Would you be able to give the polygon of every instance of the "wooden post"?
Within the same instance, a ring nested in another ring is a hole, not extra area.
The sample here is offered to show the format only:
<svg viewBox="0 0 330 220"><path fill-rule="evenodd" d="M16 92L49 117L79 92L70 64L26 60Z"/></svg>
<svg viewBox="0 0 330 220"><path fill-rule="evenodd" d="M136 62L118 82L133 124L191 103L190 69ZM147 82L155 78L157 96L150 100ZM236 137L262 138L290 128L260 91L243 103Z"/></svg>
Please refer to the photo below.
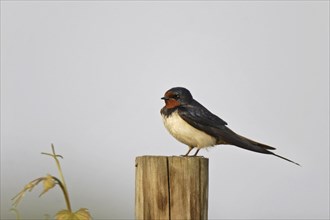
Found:
<svg viewBox="0 0 330 220"><path fill-rule="evenodd" d="M175 156L171 157L161 156L142 156L136 158L136 172L135 195L135 219L143 219L207 219L208 209L208 159L201 157L179 157Z"/></svg>

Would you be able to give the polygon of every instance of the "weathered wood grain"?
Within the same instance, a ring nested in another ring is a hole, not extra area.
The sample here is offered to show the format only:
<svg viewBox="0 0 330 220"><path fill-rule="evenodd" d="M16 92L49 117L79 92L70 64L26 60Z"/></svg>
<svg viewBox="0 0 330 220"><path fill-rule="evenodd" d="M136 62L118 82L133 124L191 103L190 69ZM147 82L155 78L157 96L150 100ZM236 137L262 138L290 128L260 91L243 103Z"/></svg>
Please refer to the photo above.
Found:
<svg viewBox="0 0 330 220"><path fill-rule="evenodd" d="M207 219L208 205L208 159L201 157L184 157L146 156L136 157L136 177L135 200L135 215L136 219Z"/></svg>

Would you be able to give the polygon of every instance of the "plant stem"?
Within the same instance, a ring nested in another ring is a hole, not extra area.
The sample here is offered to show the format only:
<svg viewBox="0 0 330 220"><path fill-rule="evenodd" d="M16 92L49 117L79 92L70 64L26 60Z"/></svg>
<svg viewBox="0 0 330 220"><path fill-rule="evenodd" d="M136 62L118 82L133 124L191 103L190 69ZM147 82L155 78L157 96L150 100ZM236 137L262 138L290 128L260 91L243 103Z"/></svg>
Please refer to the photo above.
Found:
<svg viewBox="0 0 330 220"><path fill-rule="evenodd" d="M66 184L65 182L63 173L61 168L60 163L58 159L56 154L55 153L54 145L52 144L51 144L53 155L52 155L56 162L57 166L60 176L60 181L56 178L60 185L64 194L65 199L67 207L67 208L71 213L71 206L70 202L69 195Z"/></svg>
<svg viewBox="0 0 330 220"><path fill-rule="evenodd" d="M64 195L68 210L71 212L72 212L71 209L70 203L69 196L66 189L65 188L65 187L61 180L60 180L54 176L51 177L60 185L60 189L61 188Z"/></svg>

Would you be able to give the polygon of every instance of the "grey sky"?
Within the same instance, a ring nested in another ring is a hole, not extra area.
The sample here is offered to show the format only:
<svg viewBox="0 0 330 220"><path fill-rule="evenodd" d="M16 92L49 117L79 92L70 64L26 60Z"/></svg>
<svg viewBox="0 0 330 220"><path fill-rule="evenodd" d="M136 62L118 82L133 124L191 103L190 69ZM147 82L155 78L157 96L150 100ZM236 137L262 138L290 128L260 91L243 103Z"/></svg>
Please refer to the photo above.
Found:
<svg viewBox="0 0 330 220"><path fill-rule="evenodd" d="M189 89L197 100L228 123L230 128L243 135L277 148L277 153L300 163L302 168L275 157L254 153L231 146L219 146L199 153L210 159L209 206L209 219L329 219L329 1L206 1L155 2L131 1L70 1L1 1L1 219L16 218L9 211L12 197L30 180L50 173L57 176L54 161L39 152L50 152L50 144L54 143L57 153L63 155L62 165L68 186L74 210L84 207L88 208L95 219L134 218L134 161L136 156L147 155L179 155L187 152L187 147L172 138L163 126L159 112L164 102L160 99L166 90L174 86L183 86ZM39 199L40 187L25 197L19 208L22 218L42 218L45 213L52 215L64 208L65 204L59 189L54 189Z"/></svg>

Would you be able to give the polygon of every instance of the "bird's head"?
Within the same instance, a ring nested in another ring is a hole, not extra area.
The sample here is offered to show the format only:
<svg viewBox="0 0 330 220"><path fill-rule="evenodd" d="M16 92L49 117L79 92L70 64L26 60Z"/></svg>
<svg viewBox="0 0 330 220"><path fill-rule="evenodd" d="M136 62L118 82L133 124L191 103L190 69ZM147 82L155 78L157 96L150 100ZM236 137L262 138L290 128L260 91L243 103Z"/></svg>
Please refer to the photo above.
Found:
<svg viewBox="0 0 330 220"><path fill-rule="evenodd" d="M193 98L190 92L190 91L185 88L181 87L174 87L167 91L166 92L164 96L164 97L160 98L163 99L165 102L165 107L169 109L177 107L183 105L189 104L192 100Z"/></svg>

